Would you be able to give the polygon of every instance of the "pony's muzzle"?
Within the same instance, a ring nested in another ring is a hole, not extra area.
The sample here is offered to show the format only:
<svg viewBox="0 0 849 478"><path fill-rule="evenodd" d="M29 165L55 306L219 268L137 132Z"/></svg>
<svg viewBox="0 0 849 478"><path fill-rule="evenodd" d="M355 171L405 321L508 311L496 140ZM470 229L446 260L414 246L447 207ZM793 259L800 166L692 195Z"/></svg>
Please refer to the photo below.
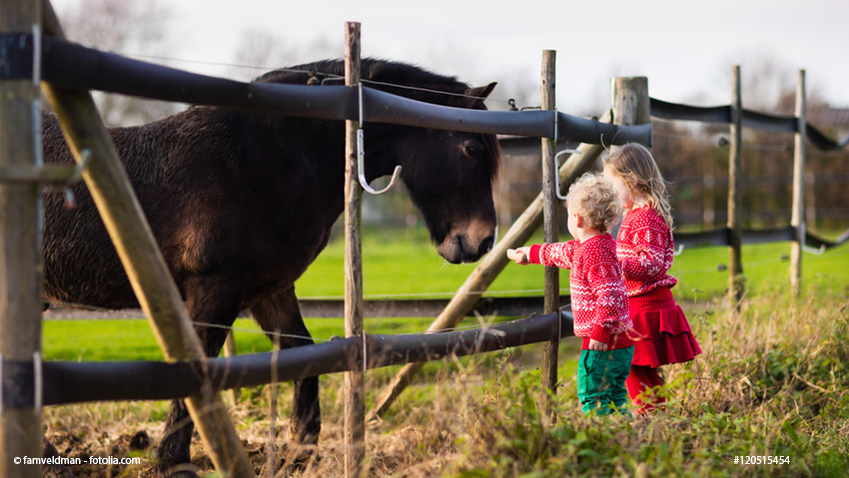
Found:
<svg viewBox="0 0 849 478"><path fill-rule="evenodd" d="M492 249L495 240L494 233L479 241L470 239L466 234L454 234L445 240L438 248L440 254L449 262L455 264L476 262L484 255Z"/></svg>

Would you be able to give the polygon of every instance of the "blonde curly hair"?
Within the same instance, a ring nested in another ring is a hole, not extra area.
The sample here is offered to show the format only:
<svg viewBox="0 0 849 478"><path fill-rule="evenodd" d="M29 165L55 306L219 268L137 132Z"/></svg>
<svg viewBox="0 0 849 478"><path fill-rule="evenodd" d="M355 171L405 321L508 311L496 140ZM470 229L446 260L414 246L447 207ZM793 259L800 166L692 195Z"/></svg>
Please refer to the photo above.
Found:
<svg viewBox="0 0 849 478"><path fill-rule="evenodd" d="M617 193L612 184L599 173L586 173L570 186L566 199L566 206L570 213L577 213L588 226L602 233L609 232L621 217L623 210Z"/></svg>

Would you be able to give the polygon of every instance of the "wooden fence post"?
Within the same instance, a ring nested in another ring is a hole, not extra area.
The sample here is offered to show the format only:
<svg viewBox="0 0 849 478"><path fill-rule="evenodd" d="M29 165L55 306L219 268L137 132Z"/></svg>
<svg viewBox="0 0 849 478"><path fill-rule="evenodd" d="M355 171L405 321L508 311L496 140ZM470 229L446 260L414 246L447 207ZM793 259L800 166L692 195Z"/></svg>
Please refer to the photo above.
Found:
<svg viewBox="0 0 849 478"><path fill-rule="evenodd" d="M646 77L617 77L612 79L613 93L613 123L619 125L636 125L650 123L651 119L650 101L648 90L648 81ZM613 145L610 151L615 151L618 147Z"/></svg>
<svg viewBox="0 0 849 478"><path fill-rule="evenodd" d="M556 151L556 138L544 138L541 141L543 213L544 243L555 243L559 241L558 201L555 188L559 179L559 172L555 169L554 158ZM541 385L548 415L553 418L550 397L556 393L558 358L560 338L544 343L541 374ZM543 50L541 81L541 109L556 111L555 89L556 67L556 50ZM560 285L560 270L557 266L544 268L544 314L553 313L559 311Z"/></svg>
<svg viewBox="0 0 849 478"><path fill-rule="evenodd" d="M739 213L741 205L741 193L739 185L739 176L741 169L742 125L743 108L742 103L740 66L736 65L732 67L732 100L731 105L730 142L729 170L727 210L728 211L727 224L729 239L729 300L735 306L735 310L739 310L740 302L742 298L744 289L744 283L742 261L742 242L741 219Z"/></svg>
<svg viewBox="0 0 849 478"><path fill-rule="evenodd" d="M83 149L90 149L91 156L83 176L114 244L140 304L144 310L164 355L170 360L195 360L205 363L205 354L188 316L180 294L163 258L108 133L89 93L59 88L43 82L42 88L56 112L68 144L78 162ZM203 392L186 398L185 403L217 471L237 478L255 476L220 395L207 388ZM44 2L43 9L45 32L56 38L65 39L61 27L49 2Z"/></svg>
<svg viewBox="0 0 849 478"><path fill-rule="evenodd" d="M358 130L363 126L357 121L346 120L345 216L345 297L344 304L346 337L359 337L363 340L363 312L362 251L360 234L362 190L358 181L358 157L357 138ZM354 366L352 371L345 373L344 387L345 395L345 418L344 422L345 448L345 477L354 478L361 476L364 456L365 414L364 379L362 348L355 346L349 359ZM345 85L357 89L360 82L360 22L346 22Z"/></svg>
<svg viewBox="0 0 849 478"><path fill-rule="evenodd" d="M0 183L0 360L0 393L0 476L36 478L42 476L42 465L20 464L20 457L42 457L41 405L38 379L35 375L36 367L40 368L41 331L42 321L41 306L42 288L39 217L40 213L40 183ZM40 138L35 127L40 119L38 77L21 80L0 80L0 165L14 167L37 166L37 153L40 146ZM41 27L40 0L4 0L0 5L0 32L37 32ZM27 408L5 408L2 401L5 394L32 397L32 405ZM11 373L11 365L16 362L22 365L22 371L33 372L33 381L20 380ZM0 63L5 64L5 58L0 57Z"/></svg>
<svg viewBox="0 0 849 478"><path fill-rule="evenodd" d="M805 144L806 130L806 97L805 70L799 70L798 76L795 109L795 113L797 124L797 129L795 136L793 179L793 197L791 225L795 228L794 237L791 247L791 284L792 294L796 297L800 296L801 286L802 252L805 241L805 229L806 223L804 215L805 208L804 203L804 172L806 156Z"/></svg>

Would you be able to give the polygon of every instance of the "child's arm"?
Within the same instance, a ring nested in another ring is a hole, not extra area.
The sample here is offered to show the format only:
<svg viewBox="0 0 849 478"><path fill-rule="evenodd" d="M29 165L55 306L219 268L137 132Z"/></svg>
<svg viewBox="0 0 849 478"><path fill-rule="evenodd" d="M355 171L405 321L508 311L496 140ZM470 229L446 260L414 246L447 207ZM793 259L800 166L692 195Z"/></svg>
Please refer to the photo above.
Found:
<svg viewBox="0 0 849 478"><path fill-rule="evenodd" d="M567 269L571 269L575 249L579 242L574 240L572 241L557 243L549 243L541 245L535 245L530 248L529 259L531 263L557 267Z"/></svg>
<svg viewBox="0 0 849 478"><path fill-rule="evenodd" d="M535 264L542 264L548 266L556 266L562 268L571 268L572 259L576 241L570 241L565 243L554 243L550 244L534 245L530 247L522 247L515 249L508 249L507 253L507 257L520 265Z"/></svg>
<svg viewBox="0 0 849 478"><path fill-rule="evenodd" d="M671 254L667 253L670 248L669 235L666 231L660 232L647 227L634 231L630 235L628 242L617 242L617 253L625 279L639 281L649 281L654 279L659 275L665 274L671 266Z"/></svg>

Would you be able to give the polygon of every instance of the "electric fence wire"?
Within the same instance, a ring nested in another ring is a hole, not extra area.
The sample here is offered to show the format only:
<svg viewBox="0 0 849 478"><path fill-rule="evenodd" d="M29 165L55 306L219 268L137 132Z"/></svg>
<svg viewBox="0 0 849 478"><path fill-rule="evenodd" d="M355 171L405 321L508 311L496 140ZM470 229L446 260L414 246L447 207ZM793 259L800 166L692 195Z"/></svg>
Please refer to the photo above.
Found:
<svg viewBox="0 0 849 478"><path fill-rule="evenodd" d="M253 66L230 63L204 61L181 59L158 56L135 54L122 54L114 52L109 52L124 56L134 58L181 63L191 63L212 66L220 66L234 68L251 69L261 71L276 71L285 72L302 73L319 76L323 76L329 79L344 80L344 76L336 74L323 72L315 70L306 70L294 68L278 67L267 67ZM430 89L365 79L361 79L361 83L385 86L410 91L420 91L448 96L461 97L479 100L485 100L490 102L514 106L516 101L511 98L506 100L498 98L488 97L482 97L464 94Z"/></svg>

